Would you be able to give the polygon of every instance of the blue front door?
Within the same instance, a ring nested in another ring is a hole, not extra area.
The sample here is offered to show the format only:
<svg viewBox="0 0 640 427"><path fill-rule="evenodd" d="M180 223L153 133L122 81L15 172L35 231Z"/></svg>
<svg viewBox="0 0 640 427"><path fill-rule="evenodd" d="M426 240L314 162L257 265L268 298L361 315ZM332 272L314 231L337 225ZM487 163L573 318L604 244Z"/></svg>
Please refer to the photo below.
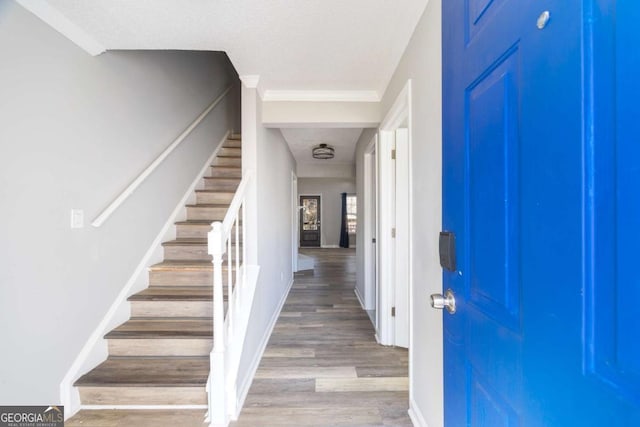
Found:
<svg viewBox="0 0 640 427"><path fill-rule="evenodd" d="M443 0L443 228L456 235L457 268L444 273L444 288L453 290L458 307L455 314L444 313L445 365L445 426L640 426L640 174L640 3L636 0Z"/></svg>

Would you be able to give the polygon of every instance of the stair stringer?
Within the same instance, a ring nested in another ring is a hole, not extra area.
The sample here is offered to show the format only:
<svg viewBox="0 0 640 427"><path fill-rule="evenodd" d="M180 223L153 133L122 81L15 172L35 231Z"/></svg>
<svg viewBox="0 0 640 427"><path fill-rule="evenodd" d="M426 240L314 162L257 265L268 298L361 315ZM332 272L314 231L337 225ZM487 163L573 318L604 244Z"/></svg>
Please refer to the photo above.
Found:
<svg viewBox="0 0 640 427"><path fill-rule="evenodd" d="M60 383L60 402L65 408L65 420L76 414L81 408L80 394L77 387L73 385L77 379L107 359L108 355L108 343L105 334L120 324L128 320L131 315L131 308L128 298L148 286L148 267L163 259L163 250L162 243L175 238L175 223L186 218L186 205L195 201L195 190L198 189L222 146L233 132L227 131L217 145L212 154L206 161L187 191L165 223L136 268L102 319L87 340L76 358Z"/></svg>

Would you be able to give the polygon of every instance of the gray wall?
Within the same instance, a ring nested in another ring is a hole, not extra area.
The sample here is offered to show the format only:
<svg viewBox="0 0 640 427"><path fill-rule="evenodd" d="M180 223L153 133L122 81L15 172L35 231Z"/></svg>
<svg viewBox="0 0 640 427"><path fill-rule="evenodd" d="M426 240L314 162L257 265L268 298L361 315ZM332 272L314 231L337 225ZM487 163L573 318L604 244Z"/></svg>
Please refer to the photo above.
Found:
<svg viewBox="0 0 640 427"><path fill-rule="evenodd" d="M342 220L341 193L356 194L355 178L298 178L298 195L322 195L321 200L321 246L339 246L341 224ZM353 247L356 243L354 240L354 236L350 236L350 246Z"/></svg>
<svg viewBox="0 0 640 427"><path fill-rule="evenodd" d="M442 313L429 307L429 294L442 291L442 273L438 259L438 235L441 225L441 151L442 137L441 116L441 0L430 0L420 21L383 97L382 104L383 117L387 113L409 78L413 80L412 103L412 156L411 161L413 190L412 194L413 204L412 242L413 248L412 285L412 318L413 322L411 356L413 364L411 384L412 407L421 414L430 427L439 427L443 425L443 392ZM362 192L363 145L369 142L361 139L357 155L358 187ZM358 257L358 283L362 283L363 259Z"/></svg>
<svg viewBox="0 0 640 427"><path fill-rule="evenodd" d="M256 136L257 146L257 189L259 210L258 215L258 263L260 270L257 286L238 376L238 384L243 385L252 373L250 369L264 339L268 339L266 331L277 312L280 302L285 296L289 285L293 279L292 254L292 225L291 189L292 173L297 165L280 130L262 127L262 101L258 98L256 102L257 128Z"/></svg>
<svg viewBox="0 0 640 427"><path fill-rule="evenodd" d="M136 267L165 222L226 131L237 122L232 113L238 109L230 96L142 185L100 229L89 226L90 221L169 144L236 78L224 54L181 52L109 52L93 58L13 2L0 0L0 194L0 346L0 403L5 404L45 404L59 402L59 384L78 353ZM85 209L84 229L70 229L70 208Z"/></svg>

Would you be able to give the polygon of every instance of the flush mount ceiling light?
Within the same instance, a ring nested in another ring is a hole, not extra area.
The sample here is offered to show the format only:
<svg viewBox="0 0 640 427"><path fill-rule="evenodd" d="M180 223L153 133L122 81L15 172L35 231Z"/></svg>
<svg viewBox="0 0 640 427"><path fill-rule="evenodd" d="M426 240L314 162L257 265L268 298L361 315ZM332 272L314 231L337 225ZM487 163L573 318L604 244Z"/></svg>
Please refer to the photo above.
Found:
<svg viewBox="0 0 640 427"><path fill-rule="evenodd" d="M312 148L312 154L313 158L318 159L330 159L334 158L334 148L326 144L322 143Z"/></svg>

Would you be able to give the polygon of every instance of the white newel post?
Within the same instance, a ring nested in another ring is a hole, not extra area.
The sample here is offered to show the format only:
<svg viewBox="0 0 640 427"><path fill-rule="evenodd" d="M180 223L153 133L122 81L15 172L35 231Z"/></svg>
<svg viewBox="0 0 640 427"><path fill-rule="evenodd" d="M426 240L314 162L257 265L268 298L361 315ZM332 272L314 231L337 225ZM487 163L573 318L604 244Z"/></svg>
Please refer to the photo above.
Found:
<svg viewBox="0 0 640 427"><path fill-rule="evenodd" d="M212 426L226 426L229 420L229 415L227 411L227 399L225 387L226 381L225 375L226 369L225 365L226 343L224 319L225 321L224 306L222 268L225 249L222 222L214 222L208 238L209 253L213 258L213 320L214 324L213 349L210 358L209 411L209 419Z"/></svg>

